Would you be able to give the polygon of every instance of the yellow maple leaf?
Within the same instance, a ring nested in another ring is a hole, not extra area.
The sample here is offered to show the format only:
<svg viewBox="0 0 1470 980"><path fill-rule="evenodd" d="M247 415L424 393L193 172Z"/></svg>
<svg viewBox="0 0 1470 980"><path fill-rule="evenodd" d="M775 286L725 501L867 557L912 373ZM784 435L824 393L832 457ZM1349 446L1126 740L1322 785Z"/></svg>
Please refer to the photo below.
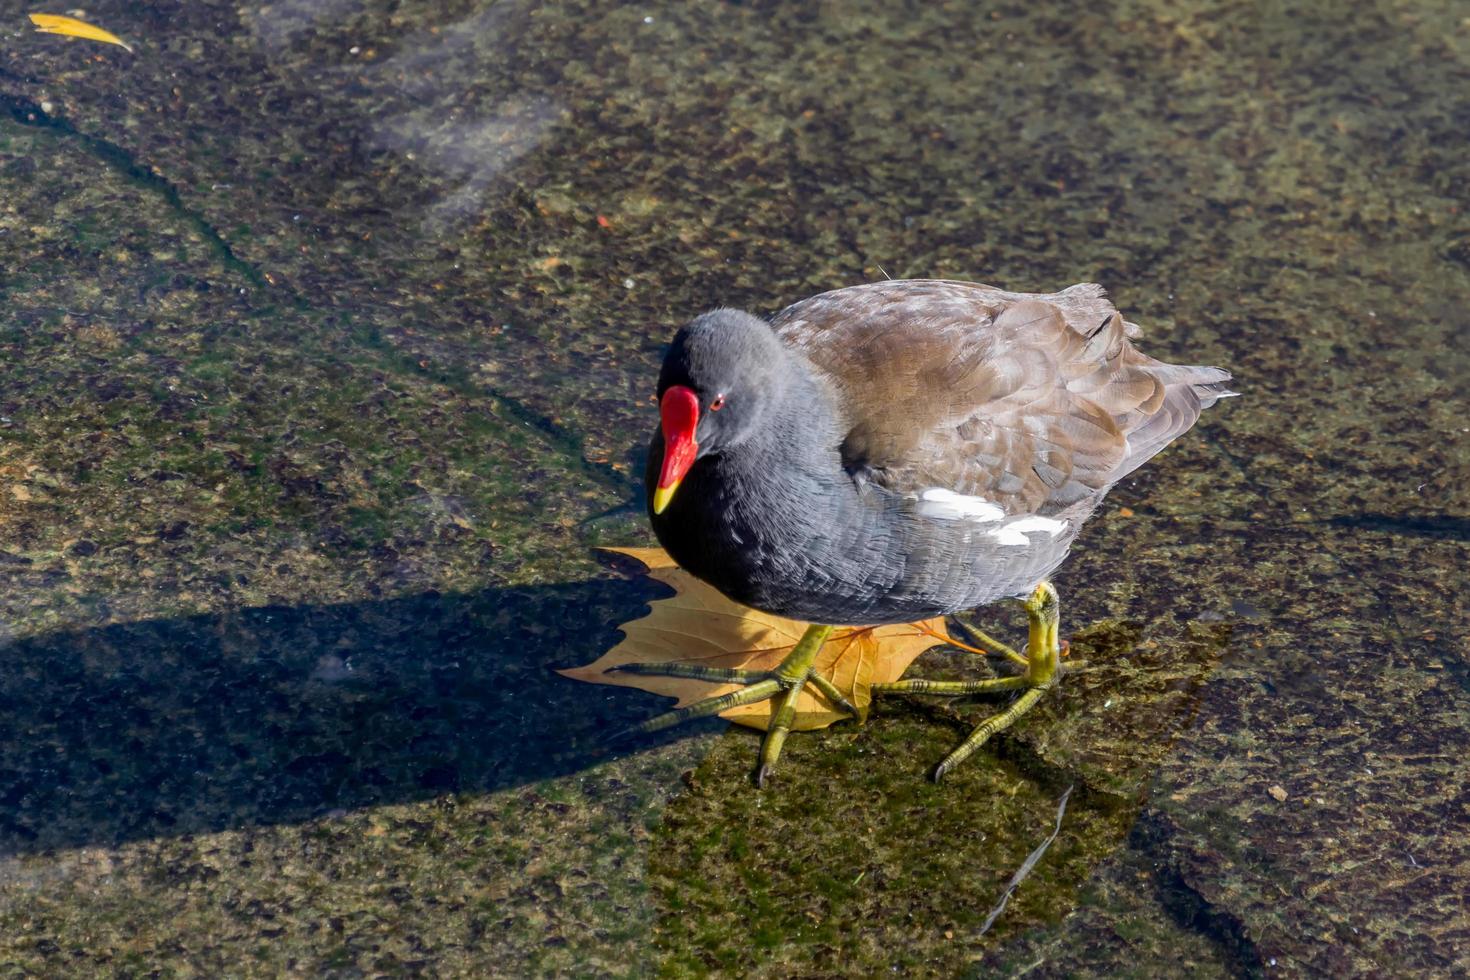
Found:
<svg viewBox="0 0 1470 980"><path fill-rule="evenodd" d="M81 38L119 46L132 53L132 47L112 33L94 25L74 18L59 15L33 13L28 15L38 32Z"/></svg>
<svg viewBox="0 0 1470 980"><path fill-rule="evenodd" d="M741 606L682 569L660 548L607 548L645 564L650 577L675 589L675 596L651 601L649 614L620 626L625 638L593 663L559 671L562 675L587 682L633 687L678 698L678 706L738 689L740 685L661 676L606 672L611 668L630 663L689 663L703 666L758 670L775 668L797 643L808 625ZM871 685L897 680L921 653L949 639L942 617L917 623L871 627L837 627L818 654L814 669L833 683L858 709L860 721L865 720L871 703ZM849 717L809 686L802 690L792 730L817 730ZM728 709L721 716L733 722L761 730L767 729L775 700Z"/></svg>

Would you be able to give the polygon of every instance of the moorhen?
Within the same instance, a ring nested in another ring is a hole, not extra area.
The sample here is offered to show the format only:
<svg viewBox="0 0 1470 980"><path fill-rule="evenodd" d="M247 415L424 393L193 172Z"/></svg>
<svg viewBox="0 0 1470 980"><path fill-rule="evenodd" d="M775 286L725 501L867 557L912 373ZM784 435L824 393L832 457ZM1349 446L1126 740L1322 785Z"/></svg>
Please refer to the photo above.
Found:
<svg viewBox="0 0 1470 980"><path fill-rule="evenodd" d="M980 634L982 641L1023 667L1019 675L971 682L900 680L874 690L945 695L1004 690L1025 691L1008 710L987 720L935 770L936 779L1029 709L1061 674L1056 591L1046 581L1109 489L1193 425L1203 409L1231 393L1221 368L1164 364L1133 348L1137 327L1123 319L1097 284L1079 284L1052 294L1014 293L970 282L904 279L843 288L797 302L767 322L745 312L722 308L696 318L676 334L657 381L661 423L652 440L647 469L648 511L657 539L679 565L741 604L813 624L775 671L744 671L664 664L629 664L617 669L745 684L743 689L660 715L636 727L646 732L768 698L780 698L763 744L756 779L762 785L780 753L805 682L846 711L853 708L811 665L832 626L907 623L1024 595L1031 629L1024 656Z"/></svg>

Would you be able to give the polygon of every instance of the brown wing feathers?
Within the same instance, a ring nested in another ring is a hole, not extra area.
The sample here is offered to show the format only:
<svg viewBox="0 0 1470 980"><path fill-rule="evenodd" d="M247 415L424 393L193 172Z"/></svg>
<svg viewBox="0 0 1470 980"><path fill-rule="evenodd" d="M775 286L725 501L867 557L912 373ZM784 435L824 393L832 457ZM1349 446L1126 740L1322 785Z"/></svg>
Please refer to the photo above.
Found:
<svg viewBox="0 0 1470 980"><path fill-rule="evenodd" d="M992 500L1012 514L1056 512L1098 493L1144 462L1193 424L1202 408L1223 395L1228 374L1218 369L1167 365L1140 353L1128 341L1138 328L1124 321L1097 285L1085 284L1049 295L1015 294L969 283L913 281L870 284L813 297L778 314L772 327L832 381L849 428L844 461L867 470L876 482L904 493L939 487Z"/></svg>

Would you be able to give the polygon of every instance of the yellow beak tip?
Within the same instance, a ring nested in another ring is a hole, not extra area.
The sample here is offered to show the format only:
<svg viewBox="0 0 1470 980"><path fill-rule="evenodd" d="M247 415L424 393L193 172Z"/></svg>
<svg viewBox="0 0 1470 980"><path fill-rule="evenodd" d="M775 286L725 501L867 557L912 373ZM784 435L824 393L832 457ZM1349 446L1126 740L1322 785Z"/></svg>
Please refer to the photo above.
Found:
<svg viewBox="0 0 1470 980"><path fill-rule="evenodd" d="M652 503L652 510L655 515L661 514L666 509L678 487L677 483L667 487L656 487L653 494Z"/></svg>

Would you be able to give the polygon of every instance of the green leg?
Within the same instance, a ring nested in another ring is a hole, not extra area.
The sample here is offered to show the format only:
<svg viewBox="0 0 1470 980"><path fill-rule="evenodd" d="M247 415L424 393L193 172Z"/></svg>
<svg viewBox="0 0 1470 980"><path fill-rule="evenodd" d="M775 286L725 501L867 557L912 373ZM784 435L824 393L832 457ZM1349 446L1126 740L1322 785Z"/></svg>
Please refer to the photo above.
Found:
<svg viewBox="0 0 1470 980"><path fill-rule="evenodd" d="M932 775L933 781L938 782L952 769L967 759L993 735L1008 728L1038 702L1045 693L1045 688L1028 688L1007 710L989 718L973 730L966 740L937 765Z"/></svg>
<svg viewBox="0 0 1470 980"><path fill-rule="evenodd" d="M1025 676L1012 676L1000 678L969 681L940 681L918 678L906 679L894 682L875 684L870 689L875 693L896 693L944 696L956 696L1022 689L1028 686Z"/></svg>
<svg viewBox="0 0 1470 980"><path fill-rule="evenodd" d="M733 670L680 664L627 664L612 670L639 674L684 677L726 683L735 682L749 685L745 689L706 699L652 718L627 731L648 732L660 730L687 720L714 715L733 707L755 703L779 696L779 701L762 746L756 777L757 784L762 787L776 763L792 724L801 690L808 681L834 705L855 715L857 710L829 681L814 674L813 667L816 657L832 630L833 626L811 624L792 651L775 669L768 671Z"/></svg>
<svg viewBox="0 0 1470 980"><path fill-rule="evenodd" d="M1006 644L993 638L983 631L972 625L961 621L957 617L952 620L972 644L990 654L1004 657L1021 668L1027 667L1026 657Z"/></svg>
<svg viewBox="0 0 1470 980"><path fill-rule="evenodd" d="M917 678L873 686L875 693L903 693L948 696L1018 690L1024 691L1007 709L988 718L973 730L966 740L936 767L932 777L937 781L980 748L991 736L1009 727L1033 707L1056 682L1062 671L1060 660L1061 647L1058 636L1059 600L1055 588L1043 581L1024 603L1029 622L1028 642L1024 660L1025 671L1019 675L989 680L945 682Z"/></svg>
<svg viewBox="0 0 1470 980"><path fill-rule="evenodd" d="M769 676L769 672L712 667L672 662L670 663L630 663L611 668L608 672L678 677L721 683L742 682L748 683L764 679Z"/></svg>

